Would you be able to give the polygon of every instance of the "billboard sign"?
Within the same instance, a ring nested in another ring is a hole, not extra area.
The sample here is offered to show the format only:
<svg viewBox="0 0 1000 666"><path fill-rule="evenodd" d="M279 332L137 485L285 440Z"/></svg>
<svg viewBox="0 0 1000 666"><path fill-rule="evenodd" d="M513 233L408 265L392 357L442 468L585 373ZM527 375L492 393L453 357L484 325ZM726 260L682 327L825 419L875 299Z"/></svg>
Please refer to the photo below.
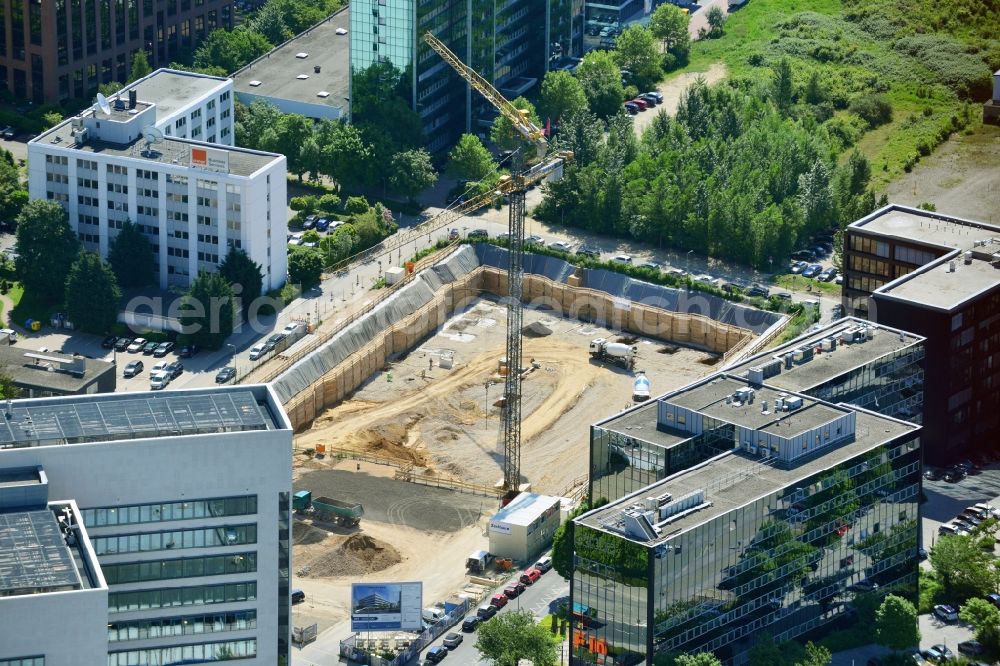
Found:
<svg viewBox="0 0 1000 666"><path fill-rule="evenodd" d="M229 151L219 150L192 145L190 148L190 166L194 168L199 168L212 171L227 173L229 172Z"/></svg>
<svg viewBox="0 0 1000 666"><path fill-rule="evenodd" d="M403 583L383 583L379 584L359 583L352 584L351 597L351 631L356 632L404 630L417 631L422 630L422 582L405 582Z"/></svg>
<svg viewBox="0 0 1000 666"><path fill-rule="evenodd" d="M504 534L511 534L512 532L511 526L503 521L491 520L489 524L489 531Z"/></svg>

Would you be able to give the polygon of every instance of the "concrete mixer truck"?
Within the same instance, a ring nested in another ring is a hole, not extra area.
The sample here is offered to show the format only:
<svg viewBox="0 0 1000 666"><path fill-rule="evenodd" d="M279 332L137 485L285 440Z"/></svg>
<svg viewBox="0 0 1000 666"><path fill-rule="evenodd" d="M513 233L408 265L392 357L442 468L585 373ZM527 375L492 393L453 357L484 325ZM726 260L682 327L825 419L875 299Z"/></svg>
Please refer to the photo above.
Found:
<svg viewBox="0 0 1000 666"><path fill-rule="evenodd" d="M638 352L638 347L622 343L613 343L604 338L599 338L591 341L589 349L590 355L594 358L614 362L630 370L634 367L635 359Z"/></svg>

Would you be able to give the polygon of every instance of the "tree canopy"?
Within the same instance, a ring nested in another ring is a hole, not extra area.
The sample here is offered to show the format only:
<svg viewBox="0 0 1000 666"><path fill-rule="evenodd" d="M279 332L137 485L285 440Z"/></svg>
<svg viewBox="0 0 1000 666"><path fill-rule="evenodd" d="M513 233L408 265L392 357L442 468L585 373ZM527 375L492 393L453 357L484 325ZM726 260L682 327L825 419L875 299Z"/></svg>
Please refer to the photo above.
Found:
<svg viewBox="0 0 1000 666"><path fill-rule="evenodd" d="M437 180L437 174L432 164L430 155L425 149L412 149L395 154L392 159L392 170L389 182L392 189L412 199L418 194L424 190L433 186Z"/></svg>
<svg viewBox="0 0 1000 666"><path fill-rule="evenodd" d="M546 73L541 84L540 99L538 111L541 117L556 122L587 110L587 98L580 80L569 72L562 70L553 70Z"/></svg>
<svg viewBox="0 0 1000 666"><path fill-rule="evenodd" d="M449 154L448 171L457 178L470 181L477 181L481 180L493 172L497 166L491 154L478 137L472 134L463 134Z"/></svg>
<svg viewBox="0 0 1000 666"><path fill-rule="evenodd" d="M272 45L263 35L248 27L242 26L232 30L218 29L213 31L197 49L194 54L194 65L199 68L220 68L228 73L232 73L247 63L271 50Z"/></svg>
<svg viewBox="0 0 1000 666"><path fill-rule="evenodd" d="M129 83L133 82L148 75L152 72L152 68L149 62L146 54L143 49L138 49L133 56L129 72Z"/></svg>
<svg viewBox="0 0 1000 666"><path fill-rule="evenodd" d="M251 259L243 249L239 249L231 245L225 257L218 267L218 272L231 286L235 295L239 298L243 309L248 310L254 300L261 296L263 284L263 274L262 267Z"/></svg>
<svg viewBox="0 0 1000 666"><path fill-rule="evenodd" d="M495 666L518 666L520 659L529 659L536 666L554 666L558 663L556 645L549 630L537 624L530 610L515 610L498 615L480 626L475 648L486 658L491 660Z"/></svg>
<svg viewBox="0 0 1000 666"><path fill-rule="evenodd" d="M996 591L998 579L997 569L993 565L993 554L981 548L975 539L962 535L940 537L930 551L929 559L944 587L946 593L950 598L977 597Z"/></svg>
<svg viewBox="0 0 1000 666"><path fill-rule="evenodd" d="M583 88L590 110L600 118L606 118L616 114L621 107L624 97L624 90L621 80L620 70L613 57L608 51L596 50L586 54L577 69L576 74Z"/></svg>
<svg viewBox="0 0 1000 666"><path fill-rule="evenodd" d="M621 69L630 73L628 80L642 90L648 89L662 78L662 72L659 54L652 30L636 23L626 28L617 39L615 49L612 53L615 62Z"/></svg>
<svg viewBox="0 0 1000 666"><path fill-rule="evenodd" d="M295 248L288 253L288 269L290 281L294 284L299 285L304 290L312 287L320 283L324 264L322 252L315 248Z"/></svg>
<svg viewBox="0 0 1000 666"><path fill-rule="evenodd" d="M674 666L722 666L721 661L711 653L701 652L700 653L679 655L674 658Z"/></svg>
<svg viewBox="0 0 1000 666"><path fill-rule="evenodd" d="M65 286L64 310L67 316L77 329L87 332L98 334L108 333L116 323L121 295L114 272L97 254L90 252L81 252L69 270Z"/></svg>
<svg viewBox="0 0 1000 666"><path fill-rule="evenodd" d="M153 283L155 279L154 270L154 257L151 243L136 224L127 219L109 246L108 261L116 276L118 284L121 288L128 289L147 286Z"/></svg>
<svg viewBox="0 0 1000 666"><path fill-rule="evenodd" d="M961 608L959 615L960 619L973 627L976 639L994 653L1000 645L1000 611L991 602L981 598L974 598L968 600Z"/></svg>
<svg viewBox="0 0 1000 666"><path fill-rule="evenodd" d="M654 36L661 42L661 46L670 59L664 58L664 70L687 64L690 46L690 36L689 31L690 15L671 3L663 3L654 10L650 19L650 28Z"/></svg>
<svg viewBox="0 0 1000 666"><path fill-rule="evenodd" d="M883 600L876 613L876 633L879 643L894 650L903 650L920 645L920 635L917 617L917 610L911 602L900 596L889 594Z"/></svg>
<svg viewBox="0 0 1000 666"><path fill-rule="evenodd" d="M234 320L233 291L224 277L217 272L200 274L190 287L179 310L179 317L185 333L192 344L208 349L219 349L233 332Z"/></svg>
<svg viewBox="0 0 1000 666"><path fill-rule="evenodd" d="M16 233L18 253L15 263L16 272L26 291L32 294L42 302L51 304L62 303L67 275L79 251L79 242L69 225L66 212L58 202L39 199L28 201L18 216Z"/></svg>

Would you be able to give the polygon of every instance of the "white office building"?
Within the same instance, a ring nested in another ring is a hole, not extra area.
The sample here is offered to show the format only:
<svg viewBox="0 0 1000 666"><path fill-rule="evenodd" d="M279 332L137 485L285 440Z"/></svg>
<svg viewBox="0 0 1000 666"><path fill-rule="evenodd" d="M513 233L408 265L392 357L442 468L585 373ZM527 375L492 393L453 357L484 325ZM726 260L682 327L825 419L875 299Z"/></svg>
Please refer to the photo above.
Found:
<svg viewBox="0 0 1000 666"><path fill-rule="evenodd" d="M0 663L22 666L120 666L144 664L196 663L229 660L264 666L286 663L289 658L291 429L278 401L267 386L243 386L143 394L108 394L14 401L0 406L5 415L0 420Z"/></svg>
<svg viewBox="0 0 1000 666"><path fill-rule="evenodd" d="M153 245L159 287L187 286L202 272L214 271L232 245L243 250L263 268L265 292L285 283L287 264L286 158L281 155L233 147L233 81L173 70L158 70L123 90L103 105L96 104L35 138L28 144L29 190L31 197L58 201L68 210L70 224L86 248L106 258L111 243L126 219L138 224Z"/></svg>

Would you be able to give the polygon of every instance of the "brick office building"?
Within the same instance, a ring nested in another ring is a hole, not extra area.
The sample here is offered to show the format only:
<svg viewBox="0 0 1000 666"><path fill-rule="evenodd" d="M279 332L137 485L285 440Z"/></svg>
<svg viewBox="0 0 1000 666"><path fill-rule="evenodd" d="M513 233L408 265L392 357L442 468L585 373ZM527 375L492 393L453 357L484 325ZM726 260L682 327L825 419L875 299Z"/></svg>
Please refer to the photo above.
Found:
<svg viewBox="0 0 1000 666"><path fill-rule="evenodd" d="M100 84L127 79L133 56L141 49L145 50L154 69L175 59L181 49L192 48L214 29L233 27L233 0L26 0L3 0L0 5L0 86L4 86L19 98L29 99L37 103L54 102L93 95Z"/></svg>
<svg viewBox="0 0 1000 666"><path fill-rule="evenodd" d="M995 447L1000 437L1000 227L897 205L890 205L846 227L844 243L844 306L849 313L925 336L924 416L922 441L927 463L945 464L967 455Z"/></svg>

